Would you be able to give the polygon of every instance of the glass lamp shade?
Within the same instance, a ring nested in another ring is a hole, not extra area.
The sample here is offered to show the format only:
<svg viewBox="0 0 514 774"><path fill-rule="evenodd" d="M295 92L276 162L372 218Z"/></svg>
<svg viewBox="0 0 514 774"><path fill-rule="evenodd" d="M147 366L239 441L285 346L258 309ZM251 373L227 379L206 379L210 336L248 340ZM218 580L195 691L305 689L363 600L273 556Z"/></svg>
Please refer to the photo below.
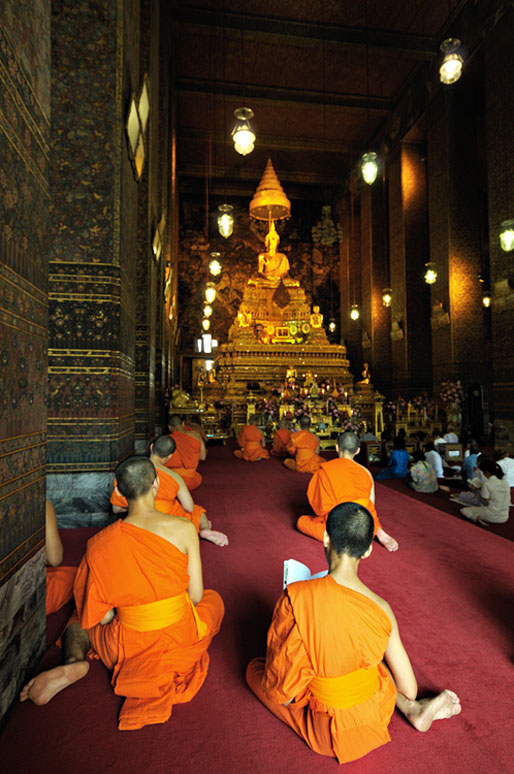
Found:
<svg viewBox="0 0 514 774"><path fill-rule="evenodd" d="M390 307L392 302L392 292L390 288L384 288L383 292L382 293L382 303L384 307Z"/></svg>
<svg viewBox="0 0 514 774"><path fill-rule="evenodd" d="M328 328L330 333L334 333L336 329L336 322L332 317L329 322Z"/></svg>
<svg viewBox="0 0 514 774"><path fill-rule="evenodd" d="M507 252L511 252L514 248L514 220L507 220L502 222L501 226L501 230L499 236L500 240L500 244L503 251Z"/></svg>
<svg viewBox="0 0 514 774"><path fill-rule="evenodd" d="M211 259L209 263L209 269L210 273L214 276L218 276L222 270L222 266L219 261L220 253L218 252L211 252Z"/></svg>
<svg viewBox="0 0 514 774"><path fill-rule="evenodd" d="M210 328L210 324L211 326L210 320L206 318L205 317L202 321L202 327L205 332L207 332Z"/></svg>
<svg viewBox="0 0 514 774"><path fill-rule="evenodd" d="M212 304L216 298L216 289L213 283L208 283L205 292L205 300L208 304Z"/></svg>
<svg viewBox="0 0 514 774"><path fill-rule="evenodd" d="M360 315L360 312L359 307L357 304L353 304L351 308L350 314L350 318L355 321L359 319Z"/></svg>
<svg viewBox="0 0 514 774"><path fill-rule="evenodd" d="M203 309L203 313L204 317L208 318L212 316L213 311L212 307L208 304L206 304Z"/></svg>
<svg viewBox="0 0 514 774"><path fill-rule="evenodd" d="M426 271L425 269L424 280L427 284L431 285L435 283L437 279L437 271L433 262L429 262L425 264Z"/></svg>
<svg viewBox="0 0 514 774"><path fill-rule="evenodd" d="M440 49L445 55L442 63L439 69L440 77L440 81L444 84L448 85L456 82L461 77L463 65L463 59L459 52L460 44L460 40L456 38L450 38L442 42Z"/></svg>
<svg viewBox="0 0 514 774"><path fill-rule="evenodd" d="M482 298L482 303L485 308L489 308L490 307L492 302L492 298L490 293L489 291L485 291Z"/></svg>
<svg viewBox="0 0 514 774"><path fill-rule="evenodd" d="M244 156L249 154L254 150L256 137L255 133L251 125L250 120L254 114L250 108L242 107L233 111L237 121L231 133L234 144L234 149L240 154Z"/></svg>
<svg viewBox="0 0 514 774"><path fill-rule="evenodd" d="M220 212L217 219L219 234L225 238L228 238L233 232L234 219L231 213L233 209L232 205L227 204L223 204L218 207Z"/></svg>
<svg viewBox="0 0 514 774"><path fill-rule="evenodd" d="M363 180L369 185L372 185L376 180L378 173L378 169L377 154L374 152L370 152L363 154L361 162L361 171Z"/></svg>

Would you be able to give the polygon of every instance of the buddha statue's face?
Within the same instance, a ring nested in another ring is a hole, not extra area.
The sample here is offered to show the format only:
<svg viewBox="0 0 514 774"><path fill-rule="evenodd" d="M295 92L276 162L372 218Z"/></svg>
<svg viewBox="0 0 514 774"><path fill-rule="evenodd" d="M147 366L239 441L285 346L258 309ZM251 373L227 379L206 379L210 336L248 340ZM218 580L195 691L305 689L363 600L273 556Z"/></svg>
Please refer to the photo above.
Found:
<svg viewBox="0 0 514 774"><path fill-rule="evenodd" d="M319 309L320 309L319 305L315 305L313 308L313 312L316 314L319 313Z"/></svg>

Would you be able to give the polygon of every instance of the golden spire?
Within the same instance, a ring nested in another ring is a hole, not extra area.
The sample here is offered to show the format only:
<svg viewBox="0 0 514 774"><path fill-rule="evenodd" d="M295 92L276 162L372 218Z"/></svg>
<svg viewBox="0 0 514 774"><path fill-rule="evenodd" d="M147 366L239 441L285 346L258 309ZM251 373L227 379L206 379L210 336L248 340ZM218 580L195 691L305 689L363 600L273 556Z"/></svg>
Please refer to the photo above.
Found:
<svg viewBox="0 0 514 774"><path fill-rule="evenodd" d="M270 158L269 158L260 183L249 207L250 216L256 219L267 221L273 221L290 217L290 203L285 194L274 169Z"/></svg>

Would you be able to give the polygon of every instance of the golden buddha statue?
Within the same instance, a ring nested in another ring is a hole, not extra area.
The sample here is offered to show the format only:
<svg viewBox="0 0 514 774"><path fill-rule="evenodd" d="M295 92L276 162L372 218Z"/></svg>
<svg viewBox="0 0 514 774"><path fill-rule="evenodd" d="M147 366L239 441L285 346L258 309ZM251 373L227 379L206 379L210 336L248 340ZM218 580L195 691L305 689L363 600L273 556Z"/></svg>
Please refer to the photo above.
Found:
<svg viewBox="0 0 514 774"><path fill-rule="evenodd" d="M280 238L275 228L274 221L271 221L270 229L265 238L265 242L266 252L258 255L258 272L263 275L266 279L279 279L288 273L290 267L287 255L276 252Z"/></svg>
<svg viewBox="0 0 514 774"><path fill-rule="evenodd" d="M323 320L323 316L320 312L320 308L318 304L313 306L313 311L310 316L310 323L313 328L320 328L322 324Z"/></svg>

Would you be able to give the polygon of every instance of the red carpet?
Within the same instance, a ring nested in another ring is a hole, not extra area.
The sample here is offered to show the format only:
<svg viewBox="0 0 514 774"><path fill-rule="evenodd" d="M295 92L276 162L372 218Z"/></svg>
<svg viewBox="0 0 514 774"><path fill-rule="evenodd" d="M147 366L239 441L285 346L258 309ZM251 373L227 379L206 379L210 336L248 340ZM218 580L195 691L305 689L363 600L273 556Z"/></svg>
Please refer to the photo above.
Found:
<svg viewBox="0 0 514 774"><path fill-rule="evenodd" d="M265 653L265 637L274 602L280 593L283 559L293 556L319 571L324 565L322 546L294 531L295 516L307 511L304 494L309 476L284 470L277 459L251 464L233 459L229 448L212 448L208 461L203 467L204 482L194 495L206 507L215 527L226 530L232 542L226 550L202 542L205 584L221 592L227 611L222 630L211 647L211 666L205 685L192 703L175 707L170 722L135 732L117 732L116 717L121 700L111 692L108 673L100 663L93 663L89 676L57 696L48 706L37 708L29 702L17 705L0 739L1 771L74 774L95 772L169 774L275 774L335 772L337 762L313 754L305 744L260 705L244 684L244 671L249 658ZM391 555L376 543L372 556L361 565L363 580L388 599L394 610L422 692L435 692L450 686L461 698L464 713L448 721L437 721L426 735L418 733L396 712L390 725L392 742L347 767L353 772L375 773L477 772L487 774L514 771L512 720L514 713L513 629L514 549L512 543L379 484L376 503L384 528L400 541L400 551ZM90 530L70 530L67 542L67 562ZM45 658L45 667L59 662L59 650L53 646Z"/></svg>

